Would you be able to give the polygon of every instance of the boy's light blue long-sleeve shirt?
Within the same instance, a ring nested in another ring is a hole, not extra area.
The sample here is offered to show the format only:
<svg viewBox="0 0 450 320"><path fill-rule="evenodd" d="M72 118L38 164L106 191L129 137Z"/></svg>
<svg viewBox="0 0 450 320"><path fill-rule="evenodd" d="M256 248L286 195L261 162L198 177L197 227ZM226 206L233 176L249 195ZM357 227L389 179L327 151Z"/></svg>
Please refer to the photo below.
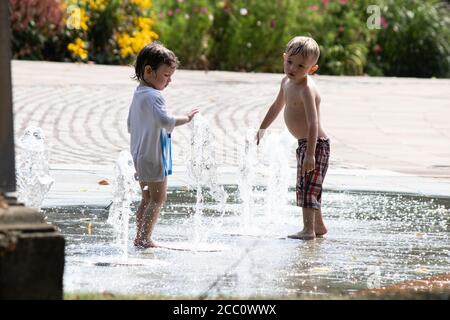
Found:
<svg viewBox="0 0 450 320"><path fill-rule="evenodd" d="M170 174L169 168L170 146L170 134L175 126L176 120L174 116L168 114L166 107L165 101L160 91L150 87L139 85L135 90L132 102L130 106L127 124L130 135L130 148L139 181L150 182L156 182L163 181L166 175Z"/></svg>

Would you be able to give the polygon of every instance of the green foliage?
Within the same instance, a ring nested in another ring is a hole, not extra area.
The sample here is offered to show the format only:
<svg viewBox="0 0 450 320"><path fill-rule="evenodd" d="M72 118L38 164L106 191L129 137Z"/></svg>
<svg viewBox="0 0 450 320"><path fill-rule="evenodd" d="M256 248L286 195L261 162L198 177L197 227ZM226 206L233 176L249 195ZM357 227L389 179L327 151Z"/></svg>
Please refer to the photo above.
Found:
<svg viewBox="0 0 450 320"><path fill-rule="evenodd" d="M382 10L384 19L384 28L379 32L376 42L379 54L371 53L371 59L380 62L384 74L388 76L431 77L450 77L450 10L448 4L432 0L414 0L404 1L384 0Z"/></svg>
<svg viewBox="0 0 450 320"><path fill-rule="evenodd" d="M76 8L68 13L68 26L65 33L67 38L72 40L67 47L72 59L84 61L89 60L100 63L109 64L129 63L133 61L136 55L142 47L156 39L159 36L151 30L154 22L151 16L151 0L132 0L128 1L112 0L66 0L71 8Z"/></svg>
<svg viewBox="0 0 450 320"><path fill-rule="evenodd" d="M122 64L132 62L141 48L159 37L152 29L154 22L151 12L151 0L145 0L19 0L9 0L11 16L12 42L13 57L23 59L89 61L108 64Z"/></svg>
<svg viewBox="0 0 450 320"><path fill-rule="evenodd" d="M74 0L67 1L69 8L76 8L81 11L68 12L69 24L65 29L65 33L66 43L75 40L69 49L70 54L66 55L74 60L89 60L101 63L111 64L120 62L120 56L112 54L115 44L113 40L114 32L119 20L119 10L120 0L99 1L98 5L96 1ZM78 13L80 13L81 18L78 22ZM72 22L74 26L69 26ZM82 25L78 25L80 21ZM77 44L76 39L79 39Z"/></svg>
<svg viewBox="0 0 450 320"><path fill-rule="evenodd" d="M91 10L90 21L91 19L90 27L88 31L88 37L87 39L90 45L90 55L91 59L99 63L116 64L120 62L120 56L117 54L111 54L114 50L116 45L114 40L114 36L120 17L120 0L113 0L106 3L104 10Z"/></svg>
<svg viewBox="0 0 450 320"><path fill-rule="evenodd" d="M281 71L281 56L286 39L285 28L291 0L264 1L258 0L217 1L211 0L200 0L184 1L176 0L164 1L160 0L154 3L158 16L157 30L161 37L160 40L177 54L185 68L216 69L243 71Z"/></svg>
<svg viewBox="0 0 450 320"><path fill-rule="evenodd" d="M37 60L45 59L54 60L59 59L61 54L64 50L64 44L58 41L62 36L64 21L63 22L64 6L62 0L9 0L12 37L12 49L14 58Z"/></svg>
<svg viewBox="0 0 450 320"><path fill-rule="evenodd" d="M368 0L353 1L337 0L328 1L308 0L304 1L284 0L269 1L255 0L230 0L218 1L210 0L209 10L212 10L209 19L213 21L211 25L190 23L185 17L194 6L206 5L205 1L161 1L155 1L155 7L160 8L158 26L162 41L178 54L184 66L198 68L200 64L192 64L196 57L208 60L210 68L223 70L246 71L280 72L282 68L281 57L287 42L295 35L309 35L315 38L322 47L322 55L320 61L322 73L359 75L363 73L367 63L368 45L371 34L365 24L366 16L365 9L369 2ZM195 56L191 56L192 48L202 51ZM170 9L171 16L166 16Z"/></svg>
<svg viewBox="0 0 450 320"><path fill-rule="evenodd" d="M325 74L344 75L362 75L367 64L368 42L372 34L366 26L366 9L369 1L362 0L358 1L338 1L306 1L298 2L296 10L298 13L294 29L290 29L291 34L295 32L313 37L318 43L321 49L321 56L319 60L319 73Z"/></svg>
<svg viewBox="0 0 450 320"><path fill-rule="evenodd" d="M157 13L158 21L156 27L157 33L160 34L160 41L165 45L176 53L180 60L182 68L200 69L207 68L207 57L208 51L209 33L213 18L213 9L207 0L180 1L178 0L163 1L155 2L155 9Z"/></svg>
<svg viewBox="0 0 450 320"><path fill-rule="evenodd" d="M212 68L240 71L251 71L278 72L282 70L282 54L287 40L285 29L291 16L290 8L293 1L285 0L270 1L252 0L239 0L237 1L223 1L217 2L214 17L214 24L211 32L210 57Z"/></svg>
<svg viewBox="0 0 450 320"><path fill-rule="evenodd" d="M319 74L356 75L442 77L450 77L450 11L448 2L432 0L215 0L66 0L9 0L11 9L12 41L14 58L57 60L88 61L111 64L130 64L144 45L158 39L177 54L183 68L198 69L214 69L240 71L282 72L282 54L288 41L296 35L310 35L320 44ZM379 29L369 29L367 22L370 15L366 9L371 5L377 5L381 10L381 24ZM77 15L81 24L76 28L70 27ZM70 7L77 7L78 11L71 11Z"/></svg>

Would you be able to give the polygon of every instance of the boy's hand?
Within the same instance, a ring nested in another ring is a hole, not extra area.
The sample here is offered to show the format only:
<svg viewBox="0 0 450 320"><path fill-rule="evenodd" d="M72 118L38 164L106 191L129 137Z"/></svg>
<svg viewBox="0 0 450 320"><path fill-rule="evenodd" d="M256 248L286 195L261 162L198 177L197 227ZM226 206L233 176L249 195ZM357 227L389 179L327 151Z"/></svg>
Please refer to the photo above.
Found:
<svg viewBox="0 0 450 320"><path fill-rule="evenodd" d="M315 157L313 156L307 156L304 158L301 175L303 176L306 174L313 172L315 169Z"/></svg>
<svg viewBox="0 0 450 320"><path fill-rule="evenodd" d="M199 111L198 109L194 109L192 110L185 115L188 117L188 122L190 122L193 118Z"/></svg>
<svg viewBox="0 0 450 320"><path fill-rule="evenodd" d="M256 143L258 146L260 142L260 141L262 138L265 132L265 129L259 129L255 137Z"/></svg>

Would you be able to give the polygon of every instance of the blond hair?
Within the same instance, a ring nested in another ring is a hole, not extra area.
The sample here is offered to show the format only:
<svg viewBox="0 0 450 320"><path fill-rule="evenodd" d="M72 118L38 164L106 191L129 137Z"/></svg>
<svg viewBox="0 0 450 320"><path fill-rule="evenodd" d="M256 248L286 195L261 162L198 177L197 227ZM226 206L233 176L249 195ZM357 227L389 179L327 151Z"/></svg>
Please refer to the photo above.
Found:
<svg viewBox="0 0 450 320"><path fill-rule="evenodd" d="M320 54L320 50L319 46L315 40L309 37L301 36L296 36L289 41L286 47L285 53L290 56L300 54L305 57L312 57L314 60L314 65L318 61Z"/></svg>

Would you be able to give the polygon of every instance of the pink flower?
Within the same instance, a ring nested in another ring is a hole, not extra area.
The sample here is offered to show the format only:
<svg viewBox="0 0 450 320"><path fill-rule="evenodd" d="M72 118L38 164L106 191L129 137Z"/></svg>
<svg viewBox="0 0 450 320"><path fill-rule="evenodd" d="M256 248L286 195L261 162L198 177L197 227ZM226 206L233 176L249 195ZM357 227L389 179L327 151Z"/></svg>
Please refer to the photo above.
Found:
<svg viewBox="0 0 450 320"><path fill-rule="evenodd" d="M310 11L316 11L320 8L316 5L313 5L308 8Z"/></svg>
<svg viewBox="0 0 450 320"><path fill-rule="evenodd" d="M380 19L380 23L383 29L387 29L389 25L389 24L384 16L381 16Z"/></svg>
<svg viewBox="0 0 450 320"><path fill-rule="evenodd" d="M181 10L180 8L176 8L175 13L178 14L182 11Z"/></svg>
<svg viewBox="0 0 450 320"><path fill-rule="evenodd" d="M327 7L329 4L330 0L323 0L321 1L324 6Z"/></svg>
<svg viewBox="0 0 450 320"><path fill-rule="evenodd" d="M276 26L276 20L274 19L272 19L270 23L270 27L273 28L277 27Z"/></svg>
<svg viewBox="0 0 450 320"><path fill-rule="evenodd" d="M168 16L170 17L173 16L173 11L172 10L168 10L167 15Z"/></svg>
<svg viewBox="0 0 450 320"><path fill-rule="evenodd" d="M348 4L348 0L339 0L339 3L342 5L347 5Z"/></svg>
<svg viewBox="0 0 450 320"><path fill-rule="evenodd" d="M382 51L382 49L380 45L378 44L377 44L373 47L372 51L376 54L379 55Z"/></svg>

